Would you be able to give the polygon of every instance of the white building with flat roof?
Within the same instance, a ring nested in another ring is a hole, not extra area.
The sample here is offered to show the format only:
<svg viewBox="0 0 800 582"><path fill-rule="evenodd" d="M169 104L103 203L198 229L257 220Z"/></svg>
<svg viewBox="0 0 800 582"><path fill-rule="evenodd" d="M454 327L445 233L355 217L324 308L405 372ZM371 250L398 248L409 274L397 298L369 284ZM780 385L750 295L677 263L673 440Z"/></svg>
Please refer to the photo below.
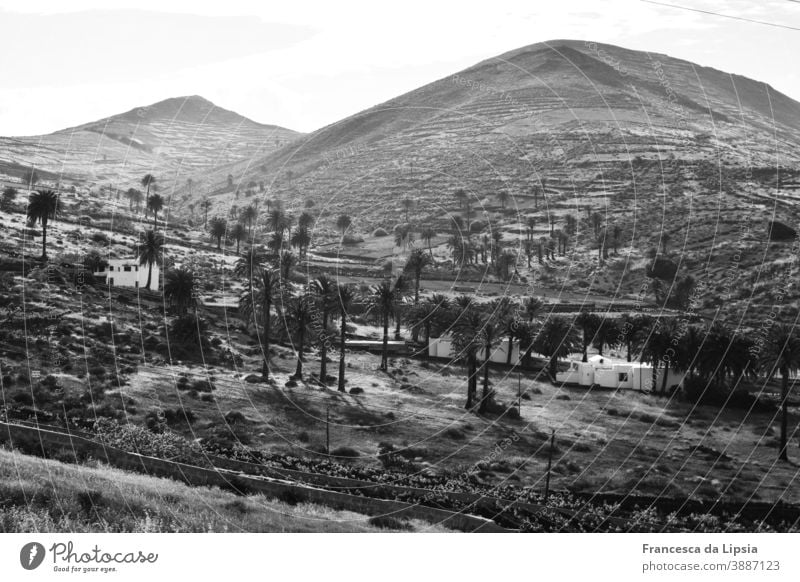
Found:
<svg viewBox="0 0 800 582"><path fill-rule="evenodd" d="M149 269L147 265L140 265L137 259L134 258L130 259L111 259L103 270L93 273L94 277L105 278L108 285L114 286L138 288L138 287L145 288L147 282ZM160 270L158 264L153 264L150 290L156 291L159 290L159 282Z"/></svg>

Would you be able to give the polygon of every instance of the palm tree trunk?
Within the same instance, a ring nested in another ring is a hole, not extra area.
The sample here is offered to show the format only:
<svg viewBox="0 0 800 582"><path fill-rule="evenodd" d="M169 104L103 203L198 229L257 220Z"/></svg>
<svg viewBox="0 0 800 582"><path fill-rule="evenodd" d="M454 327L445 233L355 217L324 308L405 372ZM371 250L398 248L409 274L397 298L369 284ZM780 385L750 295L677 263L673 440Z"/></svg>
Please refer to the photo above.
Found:
<svg viewBox="0 0 800 582"><path fill-rule="evenodd" d="M425 324L424 324L426 348L424 356L425 359L429 359L430 355L430 350L431 340L430 336L431 332L431 327L430 322L426 320Z"/></svg>
<svg viewBox="0 0 800 582"><path fill-rule="evenodd" d="M583 342L583 351L582 362L585 362L584 363L588 362L588 345L586 341L586 333L584 330L583 335L584 335Z"/></svg>
<svg viewBox="0 0 800 582"><path fill-rule="evenodd" d="M270 316L271 306L271 302L267 302L265 306L264 337L264 359L262 371L263 377L268 380L269 378L269 358L271 323Z"/></svg>
<svg viewBox="0 0 800 582"><path fill-rule="evenodd" d="M631 341L629 340L626 341L627 353L627 362L631 363Z"/></svg>
<svg viewBox="0 0 800 582"><path fill-rule="evenodd" d="M666 395L667 382L668 372L669 374L670 364L668 359L667 359L663 368L663 373L661 391L661 395Z"/></svg>
<svg viewBox="0 0 800 582"><path fill-rule="evenodd" d="M395 340L399 340L401 337L401 317L399 308L397 309L396 318Z"/></svg>
<svg viewBox="0 0 800 582"><path fill-rule="evenodd" d="M152 262L148 262L148 276L146 284L146 289L151 290L152 269Z"/></svg>
<svg viewBox="0 0 800 582"><path fill-rule="evenodd" d="M415 278L415 297L414 304L417 305L419 301L419 292L420 278L420 274L417 274Z"/></svg>
<svg viewBox="0 0 800 582"><path fill-rule="evenodd" d="M482 394L479 412L485 412L488 406L489 394L489 367L491 352L490 342L486 344L485 351L485 356L483 364L483 373L484 371Z"/></svg>
<svg viewBox="0 0 800 582"><path fill-rule="evenodd" d="M388 368L388 332L389 318L388 311L385 311L383 315L383 340L381 362L380 369L385 372Z"/></svg>
<svg viewBox="0 0 800 582"><path fill-rule="evenodd" d="M323 328L322 341L320 353L321 357L320 374L320 381L327 386L327 325L328 315L326 310L323 310Z"/></svg>
<svg viewBox="0 0 800 582"><path fill-rule="evenodd" d="M345 391L345 351L346 329L346 318L345 311L341 310L341 316L340 346L339 361L338 386L338 391L343 392Z"/></svg>
<svg viewBox="0 0 800 582"><path fill-rule="evenodd" d="M468 375L467 394L467 400L465 406L468 410L472 408L474 404L474 397L476 390L476 381L477 373L476 358L474 354L470 354L468 357L468 362L467 371Z"/></svg>
<svg viewBox="0 0 800 582"><path fill-rule="evenodd" d="M303 370L302 366L303 366L304 337L304 322L301 322L299 337L298 355L295 375L295 379L302 379Z"/></svg>
<svg viewBox="0 0 800 582"><path fill-rule="evenodd" d="M513 348L513 334L509 332L508 337L508 349L506 363L507 365L511 365L512 356Z"/></svg>
<svg viewBox="0 0 800 582"><path fill-rule="evenodd" d="M43 237L42 241L43 249L42 258L43 260L47 260L46 246L47 234L47 229L46 222L43 221Z"/></svg>
<svg viewBox="0 0 800 582"><path fill-rule="evenodd" d="M657 369L658 363L656 359L652 362L651 381L651 391L655 392L657 384Z"/></svg>
<svg viewBox="0 0 800 582"><path fill-rule="evenodd" d="M552 356L550 360L550 367L549 365L551 379L555 382L556 380L557 368L557 364L558 360L557 356Z"/></svg>
<svg viewBox="0 0 800 582"><path fill-rule="evenodd" d="M157 210L154 210L154 230L157 229Z"/></svg>
<svg viewBox="0 0 800 582"><path fill-rule="evenodd" d="M788 408L787 404L788 396L788 378L789 372L788 367L784 366L781 369L782 380L781 393L782 398L781 409L780 445L779 460L788 461L788 447L787 428Z"/></svg>

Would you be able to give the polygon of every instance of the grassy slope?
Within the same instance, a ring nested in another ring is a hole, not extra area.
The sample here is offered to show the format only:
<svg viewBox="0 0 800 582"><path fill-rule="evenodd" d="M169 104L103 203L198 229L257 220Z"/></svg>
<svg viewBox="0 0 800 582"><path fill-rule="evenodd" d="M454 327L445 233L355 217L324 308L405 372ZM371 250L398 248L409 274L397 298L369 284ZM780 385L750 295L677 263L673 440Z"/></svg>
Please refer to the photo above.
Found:
<svg viewBox="0 0 800 582"><path fill-rule="evenodd" d="M104 466L75 466L0 449L0 532L85 532L108 531L139 532L368 532L384 531L369 524L367 517L352 512L334 511L317 505L303 504L294 506L257 496L242 497L216 488L191 487L175 481L131 473ZM412 521L409 525L414 530L445 531L440 528Z"/></svg>

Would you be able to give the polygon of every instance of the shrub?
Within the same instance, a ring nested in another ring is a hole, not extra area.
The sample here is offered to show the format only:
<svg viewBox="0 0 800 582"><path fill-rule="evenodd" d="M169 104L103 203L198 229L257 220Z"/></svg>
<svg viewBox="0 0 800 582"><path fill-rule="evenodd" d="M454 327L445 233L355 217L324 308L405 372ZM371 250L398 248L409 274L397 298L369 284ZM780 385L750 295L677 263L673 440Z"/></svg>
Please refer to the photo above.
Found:
<svg viewBox="0 0 800 582"><path fill-rule="evenodd" d="M399 530L403 530L407 531L412 529L411 525L407 522L392 516L384 515L378 516L371 517L368 521L369 524L375 527L383 529Z"/></svg>
<svg viewBox="0 0 800 582"><path fill-rule="evenodd" d="M354 387L349 390L350 395L351 394L353 394L355 395L364 393L364 390L362 388L358 387Z"/></svg>
<svg viewBox="0 0 800 582"><path fill-rule="evenodd" d="M235 411L229 411L224 417L226 421L229 425L238 424L246 422L246 418L241 412Z"/></svg>
<svg viewBox="0 0 800 582"><path fill-rule="evenodd" d="M374 237L384 237L388 236L388 232L384 229L379 227L372 233Z"/></svg>

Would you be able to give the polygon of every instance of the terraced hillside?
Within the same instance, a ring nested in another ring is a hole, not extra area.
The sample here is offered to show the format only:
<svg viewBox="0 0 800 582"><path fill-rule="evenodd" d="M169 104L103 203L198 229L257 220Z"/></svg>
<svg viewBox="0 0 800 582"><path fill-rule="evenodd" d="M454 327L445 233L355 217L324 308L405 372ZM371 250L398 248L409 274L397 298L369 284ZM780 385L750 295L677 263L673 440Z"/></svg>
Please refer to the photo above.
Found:
<svg viewBox="0 0 800 582"><path fill-rule="evenodd" d="M352 230L363 236L380 226L387 230L406 220L416 228L430 224L440 233L453 230L453 215L480 220L501 233L502 245L517 252L520 271L527 267L522 250L523 225L533 218L535 239L563 227L568 214L578 219L565 255L529 275L555 286L626 295L635 294L644 282L648 256L657 251L679 265L675 276L662 281L668 289L686 274L703 283L700 305L714 310L725 297L764 309L790 254L788 244L768 240L766 222L775 220L794 225L800 218L796 210L800 154L800 104L760 82L663 55L580 41L556 40L525 47L486 61L316 131L256 160L220 167L207 176L207 191L195 191L197 197L212 194L213 212L222 213L232 204L232 194L219 193L229 173L242 180L264 180L270 187L267 195L298 206L310 197L321 214L314 232L335 231L334 222L343 211L354 217ZM600 232L621 229L610 260L597 261L597 229L592 227L593 213L601 214ZM471 202L471 218L452 195L462 187ZM404 198L415 203L405 220ZM510 199L502 205L496 195L505 191ZM730 277L730 267L745 274Z"/></svg>
<svg viewBox="0 0 800 582"><path fill-rule="evenodd" d="M126 189L137 182L145 173L151 173L166 181L174 180L184 185L199 172L218 165L237 162L255 155L268 153L299 135L294 131L271 125L263 125L217 106L201 97L193 96L168 99L149 106L136 108L128 112L43 136L0 138L0 174L17 178L32 165L44 176L115 185Z"/></svg>

